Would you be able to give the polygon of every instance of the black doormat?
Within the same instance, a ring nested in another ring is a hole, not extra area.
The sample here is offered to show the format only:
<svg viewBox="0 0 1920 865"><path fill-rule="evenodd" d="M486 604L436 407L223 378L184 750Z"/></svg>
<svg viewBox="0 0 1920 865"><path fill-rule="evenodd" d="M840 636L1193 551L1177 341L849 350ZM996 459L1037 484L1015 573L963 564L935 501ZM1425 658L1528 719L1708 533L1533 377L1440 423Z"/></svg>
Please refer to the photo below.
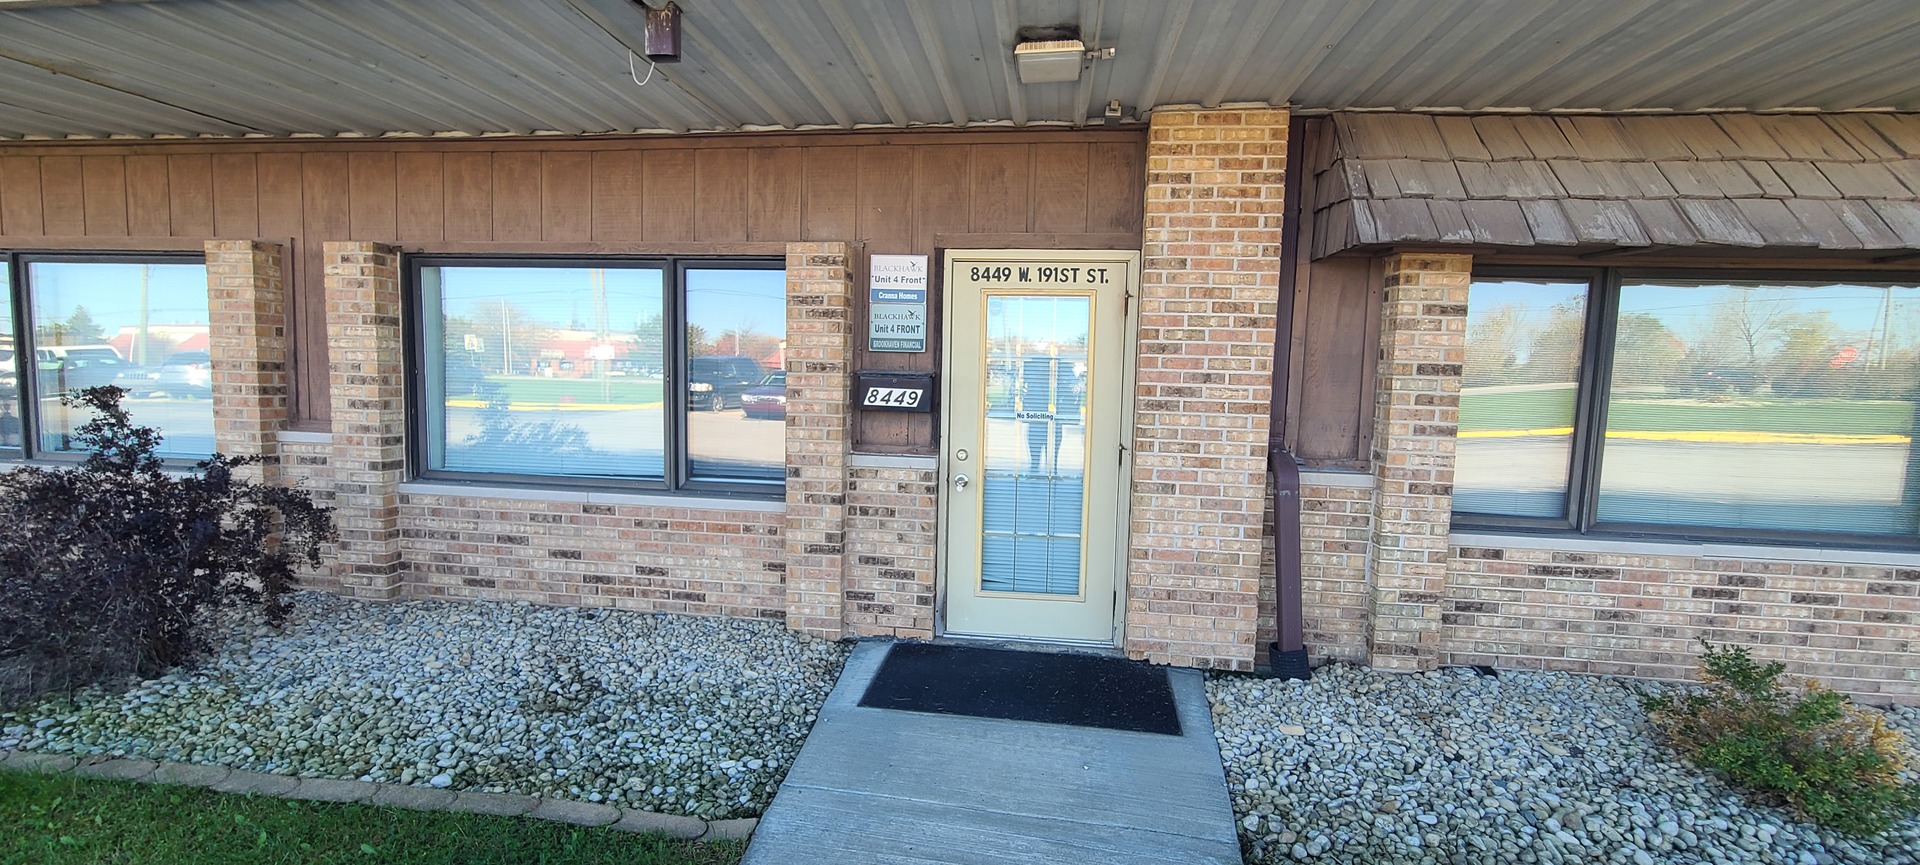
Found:
<svg viewBox="0 0 1920 865"><path fill-rule="evenodd" d="M1119 659L1081 655L911 643L894 644L859 703L866 707L981 717L1180 735L1181 729L1166 668Z"/></svg>

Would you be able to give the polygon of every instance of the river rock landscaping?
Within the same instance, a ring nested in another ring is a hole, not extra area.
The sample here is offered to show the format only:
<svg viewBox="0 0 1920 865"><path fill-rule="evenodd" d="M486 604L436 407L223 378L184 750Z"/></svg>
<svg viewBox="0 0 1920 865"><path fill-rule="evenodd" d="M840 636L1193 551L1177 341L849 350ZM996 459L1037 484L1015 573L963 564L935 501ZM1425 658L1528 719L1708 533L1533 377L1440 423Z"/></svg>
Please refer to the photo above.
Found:
<svg viewBox="0 0 1920 865"><path fill-rule="evenodd" d="M1408 676L1332 664L1304 683L1232 675L1211 677L1207 686L1241 836L1250 862L1486 863L1779 863L1783 865L1912 865L1920 860L1920 818L1874 838L1853 838L1796 820L1785 810L1761 804L1689 765L1656 741L1638 699L1663 685L1567 674L1504 672L1492 678L1461 668ZM1889 710L1889 724L1907 735L1910 749L1920 738L1920 709Z"/></svg>
<svg viewBox="0 0 1920 865"><path fill-rule="evenodd" d="M297 595L294 612L282 629L236 615L223 625L229 636L200 665L121 688L96 688L0 717L0 749L136 757L218 765L305 777L338 778L566 798L711 819L756 815L769 803L846 660L845 646L789 632L780 623L489 602L365 602L310 592Z"/></svg>

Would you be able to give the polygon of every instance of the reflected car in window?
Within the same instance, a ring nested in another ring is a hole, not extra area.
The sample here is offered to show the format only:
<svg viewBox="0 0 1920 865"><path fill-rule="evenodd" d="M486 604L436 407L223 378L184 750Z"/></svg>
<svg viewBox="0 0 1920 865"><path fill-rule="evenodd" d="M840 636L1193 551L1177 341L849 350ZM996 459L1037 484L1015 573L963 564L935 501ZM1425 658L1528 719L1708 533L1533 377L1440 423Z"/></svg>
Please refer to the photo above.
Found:
<svg viewBox="0 0 1920 865"><path fill-rule="evenodd" d="M766 370L754 359L742 356L710 356L693 358L689 363L688 390L688 409L718 411L741 406L743 395L749 390L761 385L767 375Z"/></svg>
<svg viewBox="0 0 1920 865"><path fill-rule="evenodd" d="M157 389L175 397L207 397L211 395L211 365L209 353L201 351L175 353L167 357L160 367L155 382Z"/></svg>
<svg viewBox="0 0 1920 865"><path fill-rule="evenodd" d="M741 406L746 417L755 419L784 420L786 413L786 387L784 371L770 373L759 385L746 391L741 397Z"/></svg>
<svg viewBox="0 0 1920 865"><path fill-rule="evenodd" d="M108 345L47 347L35 349L38 382L42 396L51 396L102 385L114 385L121 376L138 368L120 357L116 349Z"/></svg>

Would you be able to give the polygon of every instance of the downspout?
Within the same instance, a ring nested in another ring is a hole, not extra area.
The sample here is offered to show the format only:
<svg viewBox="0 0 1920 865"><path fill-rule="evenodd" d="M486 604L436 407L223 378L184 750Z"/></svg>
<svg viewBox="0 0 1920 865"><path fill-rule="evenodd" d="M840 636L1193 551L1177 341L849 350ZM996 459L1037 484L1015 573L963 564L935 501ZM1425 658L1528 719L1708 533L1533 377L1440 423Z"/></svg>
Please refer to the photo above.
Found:
<svg viewBox="0 0 1920 865"><path fill-rule="evenodd" d="M1284 184L1284 213L1276 317L1267 466L1273 479L1274 497L1272 505L1275 560L1275 642L1268 645L1268 661L1273 677L1305 681L1311 674L1304 640L1300 513L1300 463L1286 446L1287 406L1290 400L1292 336L1294 326L1296 285L1305 210L1302 200L1305 174L1304 155L1305 122L1297 118L1290 121Z"/></svg>

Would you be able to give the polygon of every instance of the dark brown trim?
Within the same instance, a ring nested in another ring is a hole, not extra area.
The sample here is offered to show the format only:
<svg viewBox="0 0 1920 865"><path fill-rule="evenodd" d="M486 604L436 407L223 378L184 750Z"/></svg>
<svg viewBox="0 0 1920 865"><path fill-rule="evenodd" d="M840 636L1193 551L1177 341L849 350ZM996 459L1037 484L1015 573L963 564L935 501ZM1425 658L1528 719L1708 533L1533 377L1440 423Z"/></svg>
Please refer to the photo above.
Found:
<svg viewBox="0 0 1920 865"><path fill-rule="evenodd" d="M214 238L180 237L114 237L110 236L88 237L16 235L0 235L0 249L19 252L50 252L73 251L138 254L149 252L204 252L206 242Z"/></svg>
<svg viewBox="0 0 1920 865"><path fill-rule="evenodd" d="M433 256L497 256L505 258L559 255L592 256L784 256L788 243L781 241L753 242L555 242L533 241L438 241L418 244L399 244L404 253Z"/></svg>
<svg viewBox="0 0 1920 865"><path fill-rule="evenodd" d="M332 150L351 151L432 152L542 150L641 150L755 148L790 146L865 146L895 144L1022 144L1145 139L1145 125L1114 128L1060 130L991 128L908 130L827 130L796 132L765 132L667 133L591 136L386 137L378 138L240 138L130 141L124 140L0 141L0 153L38 156L221 153L276 153Z"/></svg>
<svg viewBox="0 0 1920 865"><path fill-rule="evenodd" d="M1133 234L1004 233L936 233L933 237L935 247L940 250L985 249L1076 249L1102 250L1139 250L1142 246L1142 236Z"/></svg>
<svg viewBox="0 0 1920 865"><path fill-rule="evenodd" d="M1300 680L1310 676L1304 640L1303 589L1300 511L1300 463L1287 446L1288 423L1293 392L1294 338L1296 305L1303 206L1303 171L1288 171L1284 180L1284 211L1269 410L1268 466L1273 487L1273 531L1275 550L1275 643L1268 648L1268 659L1274 675ZM1306 119L1294 119L1290 123L1287 165L1303 165Z"/></svg>

